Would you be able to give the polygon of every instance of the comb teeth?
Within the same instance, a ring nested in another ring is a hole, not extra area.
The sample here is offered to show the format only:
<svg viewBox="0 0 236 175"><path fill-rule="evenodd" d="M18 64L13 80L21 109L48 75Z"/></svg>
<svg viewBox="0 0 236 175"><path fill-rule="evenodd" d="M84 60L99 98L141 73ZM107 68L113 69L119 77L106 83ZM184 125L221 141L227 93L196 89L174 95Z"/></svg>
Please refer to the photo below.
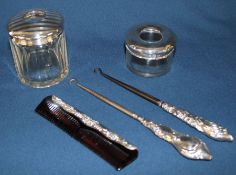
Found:
<svg viewBox="0 0 236 175"><path fill-rule="evenodd" d="M63 102L62 100L55 96L48 96L38 105L35 111L48 120L53 123L57 126L62 129L74 138L79 141L91 150L97 154L113 166L118 170L120 170L124 167L132 162L136 159L138 155L138 151L135 146L132 145L116 134L101 126L98 122L93 120L84 114L76 110L71 106Z"/></svg>
<svg viewBox="0 0 236 175"><path fill-rule="evenodd" d="M53 113L58 120L61 120L66 117L70 122L71 120L71 124L72 122L76 127L80 127L80 123L76 120L76 118L68 114L59 107L61 106L59 106L54 103L48 102L47 105L48 103L48 108L49 108L52 113L53 111Z"/></svg>

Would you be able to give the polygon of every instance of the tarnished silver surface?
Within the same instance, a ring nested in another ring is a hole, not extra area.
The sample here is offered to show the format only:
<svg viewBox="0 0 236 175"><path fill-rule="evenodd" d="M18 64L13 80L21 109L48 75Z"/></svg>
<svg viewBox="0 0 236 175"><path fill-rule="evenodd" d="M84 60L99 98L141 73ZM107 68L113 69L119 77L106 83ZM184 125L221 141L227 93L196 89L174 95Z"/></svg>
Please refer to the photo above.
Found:
<svg viewBox="0 0 236 175"><path fill-rule="evenodd" d="M99 72L103 77L113 82L127 90L128 90L133 93L156 105L160 107L167 112L175 116L180 119L184 122L195 128L199 131L202 132L211 138L212 138L219 141L233 141L233 136L228 133L227 129L215 123L202 118L202 117L197 116L190 113L182 109L176 107L167 103L167 102L162 101L159 99L134 87L114 78L107 74L103 72L101 68L95 68L94 70L95 72Z"/></svg>
<svg viewBox="0 0 236 175"><path fill-rule="evenodd" d="M163 25L157 24L142 24L140 25L134 26L130 28L126 35L125 41L126 55L126 63L128 68L133 72L139 75L146 77L160 76L166 74L170 70L171 66L172 58L175 52L175 44L176 40L175 35L169 28Z"/></svg>
<svg viewBox="0 0 236 175"><path fill-rule="evenodd" d="M85 125L90 127L98 131L106 137L111 140L116 142L120 144L128 149L133 150L137 149L135 146L129 143L124 139L118 135L110 131L106 128L105 128L99 124L99 122L92 119L85 114L80 112L71 106L67 104L59 98L55 96L52 96L52 100L53 102L61 107L66 111L67 111L80 119Z"/></svg>
<svg viewBox="0 0 236 175"><path fill-rule="evenodd" d="M211 160L212 156L206 144L198 138L187 135L177 132L170 128L166 126L157 124L152 121L149 121L131 111L116 103L96 92L86 87L81 84L75 79L71 79L70 83L72 83L99 99L117 109L126 114L132 118L138 121L144 126L152 131L155 135L173 145L180 154L187 158L192 159L207 160Z"/></svg>
<svg viewBox="0 0 236 175"><path fill-rule="evenodd" d="M195 128L199 131L214 139L221 141L232 141L234 140L233 136L228 133L227 129L213 122L203 119L203 118L192 114L187 111L183 110L165 102L162 102L160 106L162 109L171 114L175 116L185 122L191 126Z"/></svg>

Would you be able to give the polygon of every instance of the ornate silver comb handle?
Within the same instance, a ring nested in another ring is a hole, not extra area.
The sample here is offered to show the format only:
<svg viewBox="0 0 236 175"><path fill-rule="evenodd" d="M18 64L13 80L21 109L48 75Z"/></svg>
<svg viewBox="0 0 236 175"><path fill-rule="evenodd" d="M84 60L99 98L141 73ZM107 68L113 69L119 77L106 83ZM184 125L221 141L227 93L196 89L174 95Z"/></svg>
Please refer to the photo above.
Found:
<svg viewBox="0 0 236 175"><path fill-rule="evenodd" d="M74 84L102 101L108 104L126 114L132 118L138 121L144 126L152 131L155 135L173 145L180 154L187 158L192 159L207 160L211 160L212 156L206 144L198 138L187 135L177 132L170 128L166 126L154 123L153 121L149 121L131 111L116 103L96 92L86 87L81 84L75 79L71 79L71 81L70 82Z"/></svg>
<svg viewBox="0 0 236 175"><path fill-rule="evenodd" d="M94 69L95 72L99 72L103 77L111 81L127 90L128 90L133 93L156 105L160 107L167 112L175 116L184 122L193 127L199 131L203 133L209 137L219 141L232 141L234 140L233 136L228 133L227 129L213 122L206 120L201 117L192 114L182 109L176 107L155 97L136 88L121 81L114 78L109 75L105 74L101 69L102 68L98 68Z"/></svg>

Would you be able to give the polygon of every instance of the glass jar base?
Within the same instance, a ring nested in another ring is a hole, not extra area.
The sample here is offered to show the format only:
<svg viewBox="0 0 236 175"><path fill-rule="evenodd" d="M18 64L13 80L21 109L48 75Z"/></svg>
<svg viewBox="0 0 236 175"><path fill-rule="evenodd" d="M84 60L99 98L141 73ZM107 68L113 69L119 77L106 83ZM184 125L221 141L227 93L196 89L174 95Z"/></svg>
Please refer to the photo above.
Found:
<svg viewBox="0 0 236 175"><path fill-rule="evenodd" d="M136 69L135 70L132 66L128 65L127 66L129 70L137 75L144 77L159 77L164 75L168 73L169 71L170 73L170 67L166 68L165 70L162 69L161 71L155 72L150 73L152 72L146 72L140 71Z"/></svg>
<svg viewBox="0 0 236 175"><path fill-rule="evenodd" d="M59 77L52 80L45 81L39 82L35 81L31 81L21 78L20 77L21 83L22 83L27 86L29 86L35 88L45 88L50 87L59 83L64 80L67 76L68 75L68 71L67 70L64 74Z"/></svg>

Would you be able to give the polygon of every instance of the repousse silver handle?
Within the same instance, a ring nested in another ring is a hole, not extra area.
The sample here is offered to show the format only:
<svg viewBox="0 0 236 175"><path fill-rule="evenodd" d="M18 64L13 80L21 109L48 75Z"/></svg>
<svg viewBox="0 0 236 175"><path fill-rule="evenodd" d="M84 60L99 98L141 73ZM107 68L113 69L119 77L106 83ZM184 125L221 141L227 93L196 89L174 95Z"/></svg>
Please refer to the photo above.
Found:
<svg viewBox="0 0 236 175"><path fill-rule="evenodd" d="M199 131L216 140L223 141L233 141L233 136L228 133L227 129L211 121L206 120L199 116L191 114L191 113L180 108L178 108L168 103L162 101L160 105L161 108L167 112L175 116L181 120L185 122L191 126L195 128Z"/></svg>
<svg viewBox="0 0 236 175"><path fill-rule="evenodd" d="M122 106L117 103L116 103L102 95L85 86L80 83L75 79L71 79L71 83L84 90L102 101L108 104L126 114L132 118L138 121L144 126L152 131L155 135L171 144L176 148L179 153L187 158L191 159L210 160L212 159L212 156L208 149L206 144L200 140L200 139L179 133L168 127L158 124L157 124L152 121L147 120Z"/></svg>
<svg viewBox="0 0 236 175"><path fill-rule="evenodd" d="M141 123L147 128L151 130L155 135L171 144L184 156L190 159L194 159L211 160L212 156L206 144L198 138L183 134L172 129L166 126L159 124L157 124L152 121L147 120L142 117L137 115L138 114L132 114L132 116L131 117L137 120Z"/></svg>
<svg viewBox="0 0 236 175"><path fill-rule="evenodd" d="M228 133L227 129L215 123L202 118L202 117L197 116L190 113L182 109L176 107L153 96L134 87L119 80L114 78L107 74L102 71L101 68L95 68L94 70L95 72L99 72L103 77L111 81L127 90L128 90L133 93L156 105L160 107L167 112L175 116L191 126L195 128L199 131L212 138L219 141L232 141L234 140L233 136Z"/></svg>

